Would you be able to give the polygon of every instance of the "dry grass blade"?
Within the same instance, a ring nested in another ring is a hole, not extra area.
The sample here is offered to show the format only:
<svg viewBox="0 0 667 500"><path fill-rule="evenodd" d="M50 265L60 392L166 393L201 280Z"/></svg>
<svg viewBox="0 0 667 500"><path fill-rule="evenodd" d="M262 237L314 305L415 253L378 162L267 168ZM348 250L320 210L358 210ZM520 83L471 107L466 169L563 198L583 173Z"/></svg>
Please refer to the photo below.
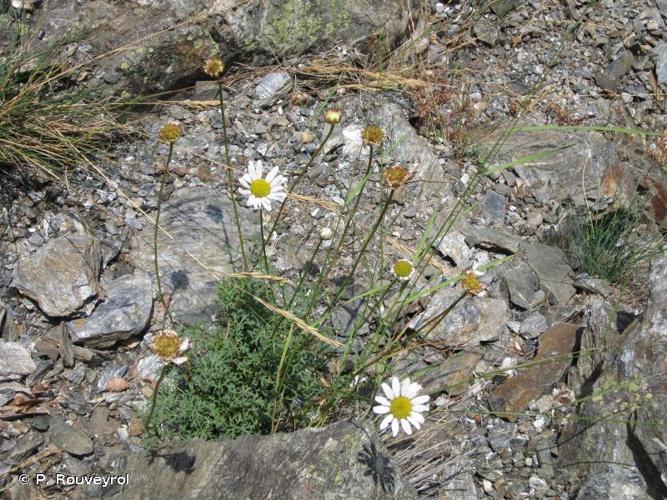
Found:
<svg viewBox="0 0 667 500"><path fill-rule="evenodd" d="M327 337L321 333L316 329L289 312L272 305L253 294L253 299L271 311L285 318L300 329L312 335L322 342L337 348L342 347L342 343Z"/></svg>

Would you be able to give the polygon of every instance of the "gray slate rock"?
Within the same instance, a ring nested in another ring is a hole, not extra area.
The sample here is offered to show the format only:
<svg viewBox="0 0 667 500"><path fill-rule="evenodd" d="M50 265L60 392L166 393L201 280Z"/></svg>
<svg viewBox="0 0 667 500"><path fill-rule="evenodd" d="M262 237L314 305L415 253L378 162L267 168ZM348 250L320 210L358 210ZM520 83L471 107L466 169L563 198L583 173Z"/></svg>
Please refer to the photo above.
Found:
<svg viewBox="0 0 667 500"><path fill-rule="evenodd" d="M27 296L36 301L43 312L52 317L69 316L99 294L99 279L102 263L102 253L98 241L86 235L68 235L51 240L34 254L20 261L14 273L11 285Z"/></svg>
<svg viewBox="0 0 667 500"><path fill-rule="evenodd" d="M656 72L658 83L663 85L667 85L667 42L663 42L654 47L652 52L655 59L656 68Z"/></svg>
<svg viewBox="0 0 667 500"><path fill-rule="evenodd" d="M172 297L171 307L175 318L186 323L193 323L208 319L220 309L217 300L217 287L220 277L225 273L240 269L240 250L231 201L224 192L205 187L187 187L176 191L163 205L160 224L173 238L159 231L158 242L160 276L163 292ZM136 268L148 273L155 285L152 238L139 233L133 240L130 253L130 263ZM244 239L249 242L259 231L259 213L247 208L243 202L238 207ZM152 227L151 223L147 221L145 226Z"/></svg>
<svg viewBox="0 0 667 500"><path fill-rule="evenodd" d="M274 72L266 75L262 78L255 89L256 95L259 100L258 104L263 107L267 107L272 105L279 99L286 96L292 89L294 81L292 77L287 72Z"/></svg>
<svg viewBox="0 0 667 500"><path fill-rule="evenodd" d="M488 190L485 196L484 209L485 214L489 217L491 221L501 225L504 223L505 211L506 197L492 190Z"/></svg>
<svg viewBox="0 0 667 500"><path fill-rule="evenodd" d="M589 465L584 468L577 466L581 488L578 498L667 498L667 455L664 447L667 442L667 426L665 422L665 409L667 405L667 390L664 368L667 358L667 256L652 262L649 284L650 295L641 323L631 323L621 336L615 335L620 343L606 350L602 365L604 370L591 389L602 396L598 400L585 402L580 411L580 417L563 437L558 465L564 467L585 462ZM599 319L591 322L589 329L605 329L605 322ZM610 421L607 416L613 412L617 419L628 419L628 425ZM629 404L625 411L619 405L619 398ZM619 320L610 317L613 326ZM610 391L609 387L625 388Z"/></svg>
<svg viewBox="0 0 667 500"><path fill-rule="evenodd" d="M463 234L456 230L450 230L438 243L436 249L443 255L452 259L458 268L464 268L469 265L473 254L472 250L466 245L465 238Z"/></svg>
<svg viewBox="0 0 667 500"><path fill-rule="evenodd" d="M544 297L544 293L538 293L538 287L539 285L537 277L530 267L525 262L520 262L516 267L503 271L503 284L506 288L511 302L515 305L526 310L535 307Z"/></svg>
<svg viewBox="0 0 667 500"><path fill-rule="evenodd" d="M575 293L575 289L572 285L572 280L570 276L572 272L565 255L563 251L557 248L542 244L531 244L526 242L522 242L519 247L525 255L528 264L538 277L541 288L545 292L550 303L566 303Z"/></svg>
<svg viewBox="0 0 667 500"><path fill-rule="evenodd" d="M471 246L492 250L500 250L505 252L514 253L518 252L518 247L519 239L503 232L493 229L480 226L465 224L461 224L461 231L465 236L466 243Z"/></svg>
<svg viewBox="0 0 667 500"><path fill-rule="evenodd" d="M86 456L92 454L94 450L93 441L82 431L77 429L60 418L55 417L50 420L49 433L51 442L63 450L75 456Z"/></svg>
<svg viewBox="0 0 667 500"><path fill-rule="evenodd" d="M133 274L124 276L105 284L105 300L100 303L89 317L71 321L68 325L73 342L79 343L98 348L109 347L119 340L128 338L143 331L149 324L153 305L151 280L149 274L138 271Z"/></svg>
<svg viewBox="0 0 667 500"><path fill-rule="evenodd" d="M33 373L37 368L28 351L22 345L17 342L7 342L0 340L0 381L5 380L14 380Z"/></svg>
<svg viewBox="0 0 667 500"><path fill-rule="evenodd" d="M497 340L504 330L508 312L505 301L497 299L474 297L467 297L460 301L441 321L428 324L431 319L442 313L456 301L461 295L461 291L455 288L444 288L436 293L425 311L413 318L409 324L409 329L429 331L428 338L443 340L446 345L464 345L470 343L474 345L480 342Z"/></svg>
<svg viewBox="0 0 667 500"><path fill-rule="evenodd" d="M383 492L380 483L376 485L367 465L359 453L364 453L364 447L370 450L369 439L374 434L348 422L340 422L321 428L304 429L300 431L262 436L248 436L237 439L208 442L198 440L190 441L170 450L162 450L152 463L144 453L131 454L116 472L122 475L131 470L131 482L121 494L121 498L176 500L187 498L248 499L281 498L297 500L416 498L416 493L403 481L397 468L393 465L384 482L387 489L392 485L393 493ZM377 453L372 456L388 456L375 437L371 441Z"/></svg>
<svg viewBox="0 0 667 500"><path fill-rule="evenodd" d="M546 319L543 315L536 311L534 311L521 324L519 332L523 337L532 339L537 337L549 327Z"/></svg>

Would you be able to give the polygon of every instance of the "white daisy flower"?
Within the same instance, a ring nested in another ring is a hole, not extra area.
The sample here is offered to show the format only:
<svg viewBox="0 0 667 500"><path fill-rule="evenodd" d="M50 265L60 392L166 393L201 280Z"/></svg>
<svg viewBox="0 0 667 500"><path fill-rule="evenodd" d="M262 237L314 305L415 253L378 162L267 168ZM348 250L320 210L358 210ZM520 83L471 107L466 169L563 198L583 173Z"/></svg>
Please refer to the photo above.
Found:
<svg viewBox="0 0 667 500"><path fill-rule="evenodd" d="M411 424L418 430L425 421L422 413L430 409L427 404L430 398L428 395L416 396L423 389L420 385L410 381L409 377L400 382L396 376L391 378L391 388L386 382L381 385L386 397L379 395L374 399L381 405L373 407L374 413L381 415L387 414L380 424L380 429L384 430L391 424L392 433L395 438L399 431L399 423L406 434L411 435L412 431Z"/></svg>
<svg viewBox="0 0 667 500"><path fill-rule="evenodd" d="M271 211L271 205L272 201L280 202L284 200L286 196L284 186L286 182L286 178L279 173L278 167L272 168L267 175L263 178L263 166L261 161L253 162L249 163L247 173L242 176L239 181L242 187L238 191L243 195L248 197L247 206L257 209L263 209L268 212Z"/></svg>
<svg viewBox="0 0 667 500"><path fill-rule="evenodd" d="M174 330L164 330L152 338L149 342L150 348L165 362L180 365L186 362L188 358L182 355L189 347L189 338L181 338Z"/></svg>

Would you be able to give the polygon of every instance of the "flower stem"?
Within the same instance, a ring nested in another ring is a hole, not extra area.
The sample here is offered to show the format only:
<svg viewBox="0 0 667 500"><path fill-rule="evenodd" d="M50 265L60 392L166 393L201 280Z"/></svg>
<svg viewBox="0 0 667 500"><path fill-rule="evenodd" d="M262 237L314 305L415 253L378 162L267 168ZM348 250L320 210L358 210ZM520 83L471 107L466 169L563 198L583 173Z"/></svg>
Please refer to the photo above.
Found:
<svg viewBox="0 0 667 500"><path fill-rule="evenodd" d="M151 409L146 419L144 426L145 429L148 430L156 405L157 397L160 386L168 371L171 365L168 363L163 366L160 375L157 381L151 400Z"/></svg>
<svg viewBox="0 0 667 500"><path fill-rule="evenodd" d="M260 208L259 212L260 216L260 224L261 242L263 258L264 262L264 266L266 274L269 274L268 260L266 252L266 243L264 238L263 217L263 209Z"/></svg>
<svg viewBox="0 0 667 500"><path fill-rule="evenodd" d="M234 188L233 178L229 152L229 145L226 122L225 113L223 93L223 85L221 81L218 81L219 93L219 99L222 119L225 157L225 161L227 168L227 176L229 193L232 201L235 222L239 239L239 244L242 256L244 271L248 270L248 263L244 247L243 238Z"/></svg>
<svg viewBox="0 0 667 500"><path fill-rule="evenodd" d="M158 233L160 214L161 214L162 198L170 163L173 153L173 142L170 141L167 162L161 175L160 184L157 196L157 209L154 226L153 241L154 266L158 296L162 303L165 310L165 317L169 318L172 327L174 327L174 320L171 314L170 309L164 297L164 294L162 290L159 268L158 245Z"/></svg>
<svg viewBox="0 0 667 500"><path fill-rule="evenodd" d="M293 304L301 288L306 276L308 270L314 261L316 255L323 241L321 238L320 238L310 258L305 265L300 274L299 282L298 282L294 292L288 304L286 309L289 310Z"/></svg>
<svg viewBox="0 0 667 500"><path fill-rule="evenodd" d="M326 143L329 139L334 129L335 125L332 124L324 139L313 153L305 166L299 173L287 192L288 195L291 194L311 166L314 160L319 154ZM283 200L279 208L271 228L267 236L267 242L275 230L285 206L288 198L287 195Z"/></svg>
<svg viewBox="0 0 667 500"><path fill-rule="evenodd" d="M315 304L324 281L328 276L336 262L350 226L351 222L355 215L359 204L364 185L362 186L360 191L356 197L355 202L343 229L343 231L333 254L330 249L325 259L325 271L321 275L316 285L304 316L306 321ZM366 170L364 184L368 178L371 170L373 155L373 146L371 143L369 157ZM331 261L328 263L330 255L332 255Z"/></svg>

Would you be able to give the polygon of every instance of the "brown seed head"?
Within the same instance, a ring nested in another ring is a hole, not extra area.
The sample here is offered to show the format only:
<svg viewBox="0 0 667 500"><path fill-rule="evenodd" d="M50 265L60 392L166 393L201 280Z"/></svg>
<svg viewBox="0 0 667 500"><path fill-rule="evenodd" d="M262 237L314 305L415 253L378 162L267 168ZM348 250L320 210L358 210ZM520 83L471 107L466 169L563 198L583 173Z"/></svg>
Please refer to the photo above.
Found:
<svg viewBox="0 0 667 500"><path fill-rule="evenodd" d="M463 288L471 294L476 295L480 294L483 290L483 286L476 275L472 272L467 272L463 279L461 281Z"/></svg>
<svg viewBox="0 0 667 500"><path fill-rule="evenodd" d="M163 141L172 143L176 141L181 135L181 127L179 123L173 122L169 122L163 126L160 130L159 134L159 138Z"/></svg>
<svg viewBox="0 0 667 500"><path fill-rule="evenodd" d="M168 362L179 355L181 346L181 339L176 332L169 330L163 331L153 339L150 347L159 357Z"/></svg>
<svg viewBox="0 0 667 500"><path fill-rule="evenodd" d="M385 135L383 130L379 127L375 125L368 125L362 132L361 136L363 141L368 144L377 145L381 143L384 139Z"/></svg>
<svg viewBox="0 0 667 500"><path fill-rule="evenodd" d="M397 188L403 185L407 179L409 175L409 171L401 166L397 165L389 168L385 170L384 175L384 179L387 184L392 188Z"/></svg>
<svg viewBox="0 0 667 500"><path fill-rule="evenodd" d="M220 58L215 57L207 59L203 66L203 69L206 74L214 78L218 78L223 72L225 67L224 62Z"/></svg>

